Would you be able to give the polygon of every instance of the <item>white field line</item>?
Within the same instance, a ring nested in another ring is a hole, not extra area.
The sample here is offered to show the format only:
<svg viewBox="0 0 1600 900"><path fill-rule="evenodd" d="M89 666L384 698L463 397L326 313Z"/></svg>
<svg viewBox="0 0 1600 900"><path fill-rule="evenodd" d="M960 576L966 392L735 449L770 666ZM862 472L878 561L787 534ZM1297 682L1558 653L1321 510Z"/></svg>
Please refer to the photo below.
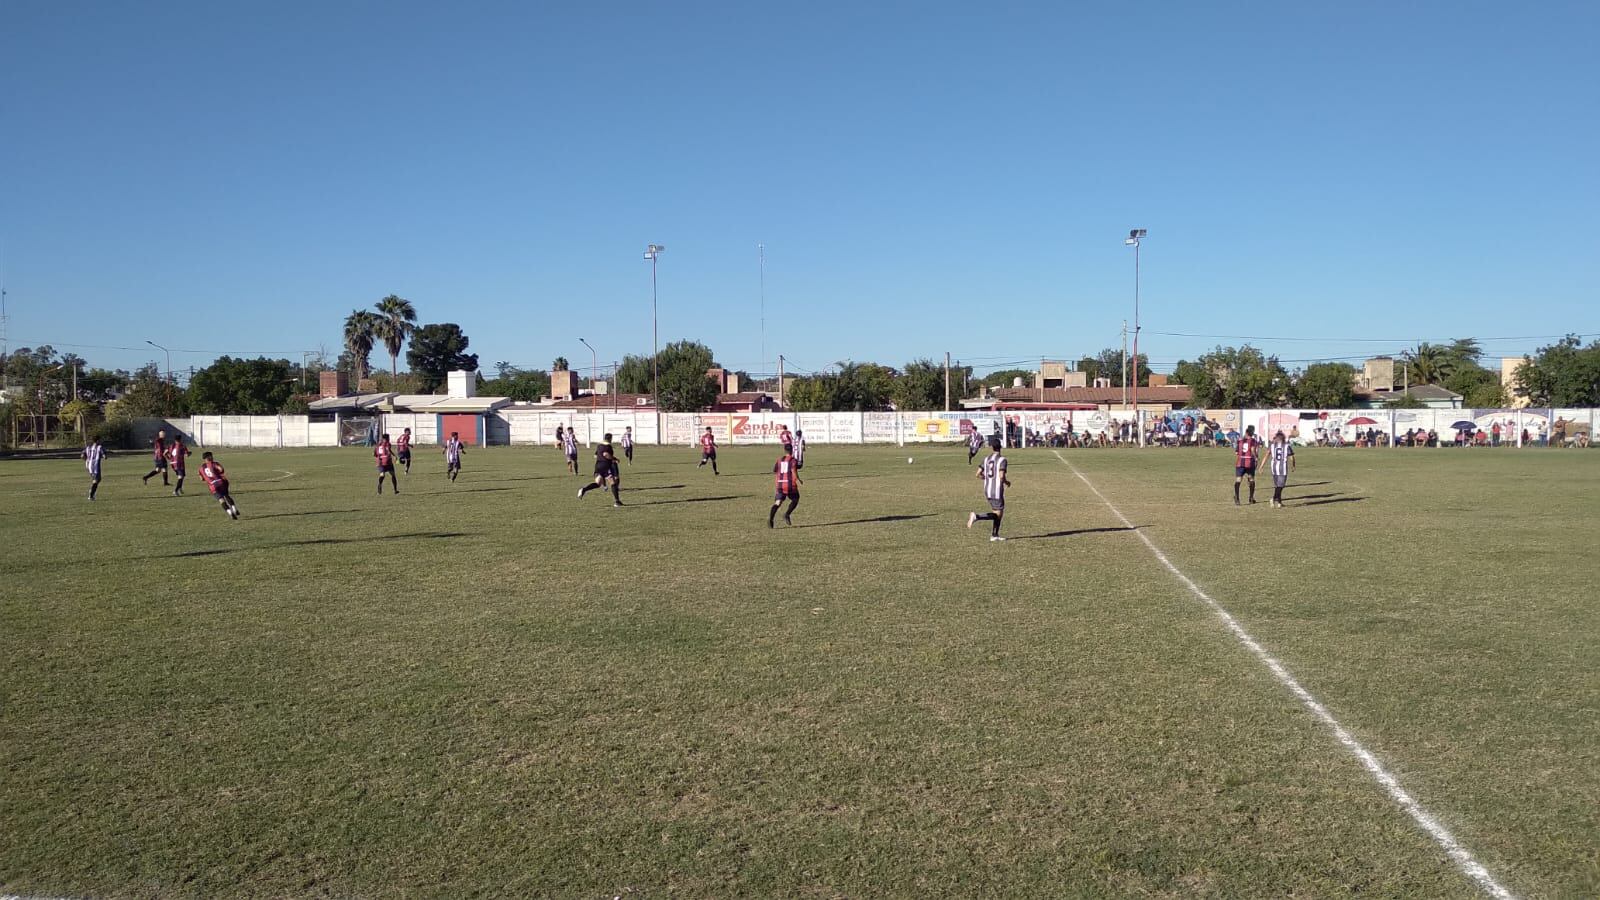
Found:
<svg viewBox="0 0 1600 900"><path fill-rule="evenodd" d="M1490 896L1511 900L1514 895L1497 880L1448 829L1413 797L1379 759L1363 745L1308 691L1290 673L1287 668L1258 643L1228 611L1173 564L1158 546L1140 530L1068 460L1056 451L1057 456L1111 511L1125 526L1131 529L1166 568L1219 618L1228 630L1268 668L1279 682L1293 694L1312 715L1326 726L1345 749L1350 752L1383 788L1390 798L1433 838L1460 870Z"/></svg>
<svg viewBox="0 0 1600 900"><path fill-rule="evenodd" d="M265 483L274 482L287 479L288 478L295 477L296 473L288 470L271 470L284 473L278 477L263 479L258 483Z"/></svg>

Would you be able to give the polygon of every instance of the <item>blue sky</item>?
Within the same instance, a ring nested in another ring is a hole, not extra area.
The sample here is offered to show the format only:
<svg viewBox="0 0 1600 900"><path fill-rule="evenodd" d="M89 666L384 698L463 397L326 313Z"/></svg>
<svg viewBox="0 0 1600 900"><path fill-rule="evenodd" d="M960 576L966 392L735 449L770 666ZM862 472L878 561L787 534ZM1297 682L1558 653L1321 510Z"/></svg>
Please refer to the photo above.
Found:
<svg viewBox="0 0 1600 900"><path fill-rule="evenodd" d="M414 300L422 322L459 322L483 360L543 366L559 354L587 366L581 335L609 359L650 349L649 241L667 245L660 267L660 334L705 340L727 366L770 371L780 351L802 372L845 358L894 364L947 351L980 367L1111 347L1132 311L1133 259L1121 238L1143 226L1143 349L1159 371L1227 340L1180 334L1310 338L1255 344L1291 360L1393 351L1419 338L1512 337L1489 351L1531 351L1548 334L1599 332L1600 6L1593 3L1101 4L446 4L395 2L126 5L21 1L0 5L0 241L13 347L49 342L104 365L129 367L157 358L145 339L181 349L174 366L202 365L218 354L339 349L342 318L392 292ZM766 244L766 354L762 350L757 242Z"/></svg>

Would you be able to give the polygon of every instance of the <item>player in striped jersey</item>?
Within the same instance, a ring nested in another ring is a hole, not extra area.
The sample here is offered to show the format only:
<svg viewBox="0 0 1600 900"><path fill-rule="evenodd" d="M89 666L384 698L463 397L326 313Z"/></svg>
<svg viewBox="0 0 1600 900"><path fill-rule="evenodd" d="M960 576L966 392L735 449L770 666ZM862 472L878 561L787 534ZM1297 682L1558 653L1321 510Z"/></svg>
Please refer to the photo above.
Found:
<svg viewBox="0 0 1600 900"><path fill-rule="evenodd" d="M90 478L90 483L88 499L94 502L101 478L104 449L99 439L96 437L89 440L81 454Z"/></svg>
<svg viewBox="0 0 1600 900"><path fill-rule="evenodd" d="M999 534L1005 507L1005 491L1010 485L1007 475L1008 462L1001 452L1001 443L998 436L990 439L991 454L983 460L976 474L983 484L984 494L991 511L984 514L970 513L967 525L969 529L978 521L990 521L992 525L991 542L1006 540Z"/></svg>
<svg viewBox="0 0 1600 900"><path fill-rule="evenodd" d="M793 438L791 452L795 460L795 468L798 470L803 469L806 444L803 433L803 431L797 429L793 434Z"/></svg>
<svg viewBox="0 0 1600 900"><path fill-rule="evenodd" d="M984 442L981 433L974 423L971 429L968 442L968 464L971 464L973 460L981 450Z"/></svg>
<svg viewBox="0 0 1600 900"><path fill-rule="evenodd" d="M443 450L447 465L447 478L453 483L461 471L461 462L463 451L463 445L458 432L451 432L450 437L446 442Z"/></svg>
<svg viewBox="0 0 1600 900"><path fill-rule="evenodd" d="M777 511L786 499L790 502L784 513L785 525L792 525L791 516L800 501L799 487L802 483L798 473L798 466L790 450L786 449L774 466L773 470L775 477L775 499L769 511L769 528L773 528Z"/></svg>
<svg viewBox="0 0 1600 900"><path fill-rule="evenodd" d="M1295 467L1294 450L1280 429L1267 448L1267 455L1274 486L1272 505L1275 508L1283 508L1282 493L1286 485L1289 474Z"/></svg>
<svg viewBox="0 0 1600 900"><path fill-rule="evenodd" d="M1245 434L1239 437L1235 444L1236 456L1235 481L1233 490L1235 505L1240 505L1240 485L1243 480L1248 479L1249 485L1249 503L1254 505L1256 484L1255 477L1257 465L1257 452L1261 445L1255 434L1255 428L1252 424L1246 428Z"/></svg>
<svg viewBox="0 0 1600 900"><path fill-rule="evenodd" d="M568 428L563 436L561 436L562 446L568 469L572 474L581 476L578 466L578 446L574 428Z"/></svg>
<svg viewBox="0 0 1600 900"><path fill-rule="evenodd" d="M634 448L634 441L631 426L626 427L621 439L624 455L631 466L633 460Z"/></svg>

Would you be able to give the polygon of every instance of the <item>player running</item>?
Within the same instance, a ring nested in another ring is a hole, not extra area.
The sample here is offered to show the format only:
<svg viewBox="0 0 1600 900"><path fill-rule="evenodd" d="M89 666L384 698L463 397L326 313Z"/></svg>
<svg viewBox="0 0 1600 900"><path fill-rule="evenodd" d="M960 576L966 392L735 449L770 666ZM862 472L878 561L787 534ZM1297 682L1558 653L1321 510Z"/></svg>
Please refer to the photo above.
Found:
<svg viewBox="0 0 1600 900"><path fill-rule="evenodd" d="M985 497L990 507L990 512L984 514L970 513L967 525L969 529L978 521L988 521L992 522L991 542L1005 541L999 534L1005 509L1005 491L1010 485L1007 475L1008 462L1001 452L1001 442L999 438L990 438L991 454L983 460L977 471L977 476L983 483Z"/></svg>
<svg viewBox="0 0 1600 900"><path fill-rule="evenodd" d="M578 496L580 500L591 490L604 487L609 482L614 500L613 507L621 507L620 494L620 469L612 445L612 434L606 433L603 442L595 447L594 482L579 489Z"/></svg>
<svg viewBox="0 0 1600 900"><path fill-rule="evenodd" d="M394 494L398 495L398 485L396 474L394 453L392 449L389 434L384 433L374 450L378 473L377 492L380 497L383 492L384 479L387 474L391 482Z"/></svg>
<svg viewBox="0 0 1600 900"><path fill-rule="evenodd" d="M451 432L450 436L444 445L443 450L447 465L447 477L450 482L454 483L461 470L461 462L463 451L463 444L459 438L458 432Z"/></svg>
<svg viewBox="0 0 1600 900"><path fill-rule="evenodd" d="M791 452L795 460L795 468L798 470L803 469L806 444L802 431L797 429L794 434Z"/></svg>
<svg viewBox="0 0 1600 900"><path fill-rule="evenodd" d="M163 486L169 486L167 471L168 462L166 454L166 436L164 430L159 430L153 444L153 461L154 467L152 471L143 476L142 483L148 485L150 479L159 473L163 480Z"/></svg>
<svg viewBox="0 0 1600 900"><path fill-rule="evenodd" d="M1275 434L1267 450L1270 471L1274 482L1274 489L1272 503L1273 508L1283 508L1282 493L1287 484L1288 475L1295 467L1294 451L1281 430Z"/></svg>
<svg viewBox="0 0 1600 900"><path fill-rule="evenodd" d="M1255 434L1255 426L1250 425L1236 442L1235 446L1236 454L1235 481L1233 490L1235 505L1240 505L1240 482L1248 478L1249 486L1249 504L1255 504L1257 456L1261 443Z"/></svg>
<svg viewBox="0 0 1600 900"><path fill-rule="evenodd" d="M780 425L780 431L778 435L779 442L786 454L793 455L793 437L787 425Z"/></svg>
<svg viewBox="0 0 1600 900"><path fill-rule="evenodd" d="M775 527L775 517L780 506L786 500L790 503L784 513L785 525L793 525L791 517L800 500L799 487L802 483L798 471L799 467L790 449L785 449L773 468L775 476L775 499L769 510L769 529Z"/></svg>
<svg viewBox="0 0 1600 900"><path fill-rule="evenodd" d="M578 465L578 446L574 428L568 428L562 438L562 446L568 470L575 475L581 475Z"/></svg>
<svg viewBox="0 0 1600 900"><path fill-rule="evenodd" d="M969 433L968 446L968 464L970 465L981 450L984 444L984 440L979 430L974 425Z"/></svg>
<svg viewBox="0 0 1600 900"><path fill-rule="evenodd" d="M202 465L200 471L213 496L217 498L222 507L231 519L237 520L241 514L230 493L229 484L222 466L216 462L211 452L207 451L202 454Z"/></svg>
<svg viewBox="0 0 1600 900"><path fill-rule="evenodd" d="M90 484L88 498L91 502L95 500L98 487L101 480L104 449L98 437L93 437L86 445L81 454L90 478Z"/></svg>
<svg viewBox="0 0 1600 900"><path fill-rule="evenodd" d="M634 441L631 426L626 427L621 439L624 455L631 467L633 461L634 447Z"/></svg>
<svg viewBox="0 0 1600 900"><path fill-rule="evenodd" d="M700 438L700 443L702 451L702 459L696 468L703 467L709 462L715 476L720 474L717 467L717 450L715 438L711 427L707 426L704 433Z"/></svg>
<svg viewBox="0 0 1600 900"><path fill-rule="evenodd" d="M412 458L411 449L412 434L410 428L405 428L397 443L397 460L404 468L409 476Z"/></svg>
<svg viewBox="0 0 1600 900"><path fill-rule="evenodd" d="M181 434L177 434L167 449L167 458L170 469L176 480L173 490L173 497L181 496L186 475L186 457L192 454L184 443Z"/></svg>

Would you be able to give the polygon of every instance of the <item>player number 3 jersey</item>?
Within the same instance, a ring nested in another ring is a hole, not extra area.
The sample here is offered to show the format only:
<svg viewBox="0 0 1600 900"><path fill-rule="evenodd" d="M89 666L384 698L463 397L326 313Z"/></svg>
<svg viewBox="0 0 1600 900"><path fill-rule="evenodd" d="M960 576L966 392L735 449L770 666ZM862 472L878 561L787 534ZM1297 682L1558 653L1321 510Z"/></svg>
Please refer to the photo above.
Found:
<svg viewBox="0 0 1600 900"><path fill-rule="evenodd" d="M982 471L985 496L989 501L1003 501L1007 468L1007 461L1005 457L1000 455L993 455L983 460Z"/></svg>

